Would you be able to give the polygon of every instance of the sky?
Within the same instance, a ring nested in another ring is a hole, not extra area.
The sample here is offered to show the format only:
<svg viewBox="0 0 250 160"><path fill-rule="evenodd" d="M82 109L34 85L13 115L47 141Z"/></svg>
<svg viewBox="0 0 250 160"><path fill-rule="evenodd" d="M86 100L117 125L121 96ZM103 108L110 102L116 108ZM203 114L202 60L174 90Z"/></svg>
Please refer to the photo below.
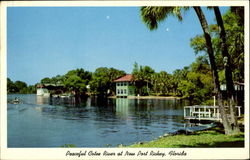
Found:
<svg viewBox="0 0 250 160"><path fill-rule="evenodd" d="M51 78L57 75L64 75L70 70L81 68L85 70L93 72L99 67L112 67L120 70L124 70L128 74L132 72L135 61L140 65L148 65L157 72L164 70L170 73L177 69L181 69L195 61L196 57L194 51L190 46L190 39L203 32L197 17L193 9L191 9L183 15L183 21L179 22L175 17L169 17L159 25L157 30L150 31L141 20L139 7L7 7L7 76L13 81L21 80L30 85L34 85L44 78L47 77ZM203 8L204 12L209 24L215 23L214 11ZM228 10L227 6L221 8L222 15Z"/></svg>

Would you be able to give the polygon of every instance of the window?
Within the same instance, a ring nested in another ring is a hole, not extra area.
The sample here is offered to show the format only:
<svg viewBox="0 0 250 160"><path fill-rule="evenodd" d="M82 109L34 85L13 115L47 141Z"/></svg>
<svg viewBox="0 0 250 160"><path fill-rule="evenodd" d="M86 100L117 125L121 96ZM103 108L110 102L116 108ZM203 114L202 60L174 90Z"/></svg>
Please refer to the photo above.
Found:
<svg viewBox="0 0 250 160"><path fill-rule="evenodd" d="M123 94L123 89L121 89L121 94Z"/></svg>
<svg viewBox="0 0 250 160"><path fill-rule="evenodd" d="M118 81L117 86L120 86L120 83Z"/></svg>
<svg viewBox="0 0 250 160"><path fill-rule="evenodd" d="M121 82L121 86L123 86L123 82Z"/></svg>
<svg viewBox="0 0 250 160"><path fill-rule="evenodd" d="M128 83L124 82L124 86L127 86L127 84Z"/></svg>
<svg viewBox="0 0 250 160"><path fill-rule="evenodd" d="M126 89L124 89L124 94L126 94Z"/></svg>
<svg viewBox="0 0 250 160"><path fill-rule="evenodd" d="M120 94L120 90L118 88L117 90L117 94Z"/></svg>

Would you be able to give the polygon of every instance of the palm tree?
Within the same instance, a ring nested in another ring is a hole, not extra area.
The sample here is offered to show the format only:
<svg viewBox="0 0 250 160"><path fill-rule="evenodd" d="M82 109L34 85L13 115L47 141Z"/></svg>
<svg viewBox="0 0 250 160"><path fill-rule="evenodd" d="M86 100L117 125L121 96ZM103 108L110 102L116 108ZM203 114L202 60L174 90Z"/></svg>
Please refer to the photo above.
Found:
<svg viewBox="0 0 250 160"><path fill-rule="evenodd" d="M207 22L205 17L200 7L193 7L199 19L201 26L203 30L206 43L207 52L209 57L211 68L213 75L213 80L215 88L215 92L217 96L219 107L220 112L222 120L222 121L225 131L226 134L234 134L234 130L230 125L227 116L224 104L223 105L223 100L222 93L220 89L219 78L215 61L214 53L211 40L211 36L210 36ZM181 22L182 18L181 13L181 9L187 10L190 8L188 7L142 7L141 10L141 16L143 21L147 26L150 30L157 29L158 25L159 22L165 19L170 15L176 16Z"/></svg>
<svg viewBox="0 0 250 160"><path fill-rule="evenodd" d="M235 132L240 132L236 117L235 112L235 98L234 100L235 95L234 86L232 77L232 73L231 66L232 66L231 62L231 58L228 52L228 49L226 41L226 34L223 21L222 18L219 8L220 7L213 7L216 18L220 33L221 43L221 48L223 57L225 72L226 83L227 93L227 97L229 102L230 112L231 122L233 125Z"/></svg>

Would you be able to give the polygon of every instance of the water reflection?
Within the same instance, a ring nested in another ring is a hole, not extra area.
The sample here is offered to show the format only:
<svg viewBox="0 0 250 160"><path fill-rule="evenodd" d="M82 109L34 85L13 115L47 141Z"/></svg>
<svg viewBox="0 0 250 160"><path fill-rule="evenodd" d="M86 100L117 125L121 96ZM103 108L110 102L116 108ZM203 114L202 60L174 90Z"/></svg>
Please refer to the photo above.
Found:
<svg viewBox="0 0 250 160"><path fill-rule="evenodd" d="M168 132L174 132L180 129L183 129L183 106L185 102L173 99L166 100L160 99L128 99L124 98L110 99L88 98L82 99L50 97L45 97L33 95L8 95L8 99L18 96L22 101L24 103L18 105L8 104L8 147L57 147L64 144L74 144L79 147L105 147L107 143L115 146L121 143L127 145L140 141L148 141L158 137Z"/></svg>

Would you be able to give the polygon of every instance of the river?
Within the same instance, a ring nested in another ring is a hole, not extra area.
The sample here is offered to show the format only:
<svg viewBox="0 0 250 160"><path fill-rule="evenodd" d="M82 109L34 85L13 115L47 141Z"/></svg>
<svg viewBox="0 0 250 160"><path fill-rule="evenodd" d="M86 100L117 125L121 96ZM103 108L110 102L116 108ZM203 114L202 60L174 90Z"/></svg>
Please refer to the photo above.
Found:
<svg viewBox="0 0 250 160"><path fill-rule="evenodd" d="M12 94L8 96L8 103L16 97L22 101L18 104L7 103L7 141L8 147L18 147L22 148L29 147L59 147L65 144L73 144L78 147L115 147L120 144L126 145L130 145L137 142L153 140L166 133L171 133L184 128L183 117L183 106L188 105L188 102L176 99L129 99L123 98L100 100L93 98L88 98L77 103L73 98L69 99L55 98L47 98L30 94L23 95L21 94ZM191 129L197 130L207 126L196 126Z"/></svg>

